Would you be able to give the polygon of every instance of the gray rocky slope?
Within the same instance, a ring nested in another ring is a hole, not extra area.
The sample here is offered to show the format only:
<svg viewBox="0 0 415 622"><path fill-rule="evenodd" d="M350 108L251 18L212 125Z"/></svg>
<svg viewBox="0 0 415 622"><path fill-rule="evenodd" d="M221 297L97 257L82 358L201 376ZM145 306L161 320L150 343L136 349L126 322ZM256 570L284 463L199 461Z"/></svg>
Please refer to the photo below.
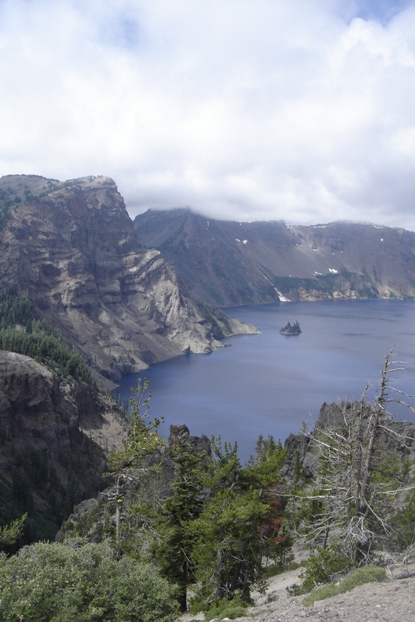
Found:
<svg viewBox="0 0 415 622"><path fill-rule="evenodd" d="M54 372L29 357L12 352L0 351L0 519L2 523L10 521L28 511L28 524L26 530L29 540L53 537L62 521L71 511L74 504L96 493L105 485L101 475L105 469L108 450L120 449L126 436L126 422L117 406L93 387L83 382L65 381Z"/></svg>
<svg viewBox="0 0 415 622"><path fill-rule="evenodd" d="M355 588L349 592L320 601L315 602L313 606L304 606L302 597L288 597L284 588L295 578L291 573L284 574L278 578L270 581L268 592L264 598L258 598L255 606L249 610L245 617L236 618L235 622L300 622L306 619L328 622L367 622L375 620L382 622L415 622L415 579L410 577L385 583L369 583ZM192 620L203 619L187 614L182 617L182 622L188 622Z"/></svg>
<svg viewBox="0 0 415 622"><path fill-rule="evenodd" d="M62 182L29 175L13 175L0 178L0 204L3 228L0 232L0 286L3 290L16 285L20 293L30 298L34 305L37 316L60 330L66 341L72 344L100 374L118 381L122 374L137 372L149 365L188 351L199 353L208 352L219 345L218 338L239 328L225 323L221 326L207 309L191 300L179 282L174 268L166 262L158 250L141 248L122 198L114 182L106 177L91 177Z"/></svg>
<svg viewBox="0 0 415 622"><path fill-rule="evenodd" d="M276 302L280 300L305 301L333 299L386 298L413 299L415 295L415 233L404 230L365 224L335 223L311 226L288 226L282 221L248 223L213 220L194 213L187 208L168 211L151 210L137 216L134 222L140 242L145 246L160 249L167 260L173 263L192 295L212 304L223 306Z"/></svg>

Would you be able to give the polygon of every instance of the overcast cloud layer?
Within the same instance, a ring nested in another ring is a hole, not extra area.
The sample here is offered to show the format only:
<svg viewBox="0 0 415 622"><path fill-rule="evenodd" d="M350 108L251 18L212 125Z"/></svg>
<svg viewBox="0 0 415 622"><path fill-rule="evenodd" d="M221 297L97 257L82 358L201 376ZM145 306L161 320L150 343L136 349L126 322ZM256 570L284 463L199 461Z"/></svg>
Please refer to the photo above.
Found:
<svg viewBox="0 0 415 622"><path fill-rule="evenodd" d="M114 178L132 216L149 208L188 206L211 217L241 220L283 219L290 223L312 224L338 220L367 221L415 230L415 4L414 0L93 0L0 0L0 174L31 173L62 179L101 173Z"/></svg>

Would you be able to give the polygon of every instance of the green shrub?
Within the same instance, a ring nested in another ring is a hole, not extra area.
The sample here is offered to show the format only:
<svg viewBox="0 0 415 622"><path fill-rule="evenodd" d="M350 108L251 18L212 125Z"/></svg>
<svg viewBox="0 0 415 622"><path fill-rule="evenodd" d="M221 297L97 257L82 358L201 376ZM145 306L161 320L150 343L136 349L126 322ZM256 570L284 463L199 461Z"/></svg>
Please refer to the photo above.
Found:
<svg viewBox="0 0 415 622"><path fill-rule="evenodd" d="M374 565L370 565L355 570L348 575L338 584L331 584L322 586L311 593L304 600L304 604L307 606L311 605L316 601L325 599L335 595L347 592L360 585L373 582L383 582L387 580L387 577L385 569Z"/></svg>
<svg viewBox="0 0 415 622"><path fill-rule="evenodd" d="M223 599L211 608L205 615L205 620L206 622L210 621L214 619L223 620L224 618L228 618L232 620L239 617L243 617L246 613L246 606L238 599L231 600Z"/></svg>
<svg viewBox="0 0 415 622"><path fill-rule="evenodd" d="M80 547L79 542L71 546L61 544L39 543L24 548L16 555L8 559L0 559L0 619L4 622L17 622L23 620L33 622L112 622L171 622L177 618L177 604L175 600L175 590L149 565L138 564L127 557L117 560L106 544L88 544Z"/></svg>
<svg viewBox="0 0 415 622"><path fill-rule="evenodd" d="M301 585L294 585L287 589L293 595L303 594L308 592L322 584L331 582L335 576L340 575L350 570L353 566L353 562L336 546L325 548L317 547L304 564L305 570L299 577L304 580Z"/></svg>

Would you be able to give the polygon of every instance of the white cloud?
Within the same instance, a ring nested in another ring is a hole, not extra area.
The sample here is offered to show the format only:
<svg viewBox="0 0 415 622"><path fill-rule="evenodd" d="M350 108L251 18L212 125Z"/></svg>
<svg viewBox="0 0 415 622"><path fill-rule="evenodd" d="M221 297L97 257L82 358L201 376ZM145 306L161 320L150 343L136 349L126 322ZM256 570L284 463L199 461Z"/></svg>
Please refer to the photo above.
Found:
<svg viewBox="0 0 415 622"><path fill-rule="evenodd" d="M352 0L209 0L57 0L0 0L0 77L3 95L0 99L0 174L35 173L62 179L102 173L114 177L132 214L153 207L188 205L211 216L239 220L284 219L290 222L312 223L343 219L362 220L415 229L415 174L415 123L413 115L415 96L415 2Z"/></svg>

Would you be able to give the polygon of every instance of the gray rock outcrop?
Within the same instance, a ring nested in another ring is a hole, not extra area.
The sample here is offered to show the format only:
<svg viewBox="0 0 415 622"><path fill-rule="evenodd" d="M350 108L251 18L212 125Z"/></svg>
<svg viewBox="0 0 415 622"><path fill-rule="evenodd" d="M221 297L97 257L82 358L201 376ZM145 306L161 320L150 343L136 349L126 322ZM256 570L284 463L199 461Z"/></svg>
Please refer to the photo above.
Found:
<svg viewBox="0 0 415 622"><path fill-rule="evenodd" d="M38 317L59 328L65 339L84 355L89 364L105 377L118 381L123 374L137 372L149 365L189 351L197 353L209 352L220 344L216 338L224 336L217 321L189 298L180 284L173 267L166 262L158 250L141 248L123 200L112 180L106 177L88 177L61 183L36 176L17 175L0 178L0 190L17 201L0 233L0 285L4 290L16 284L20 293L29 297L33 303Z"/></svg>

